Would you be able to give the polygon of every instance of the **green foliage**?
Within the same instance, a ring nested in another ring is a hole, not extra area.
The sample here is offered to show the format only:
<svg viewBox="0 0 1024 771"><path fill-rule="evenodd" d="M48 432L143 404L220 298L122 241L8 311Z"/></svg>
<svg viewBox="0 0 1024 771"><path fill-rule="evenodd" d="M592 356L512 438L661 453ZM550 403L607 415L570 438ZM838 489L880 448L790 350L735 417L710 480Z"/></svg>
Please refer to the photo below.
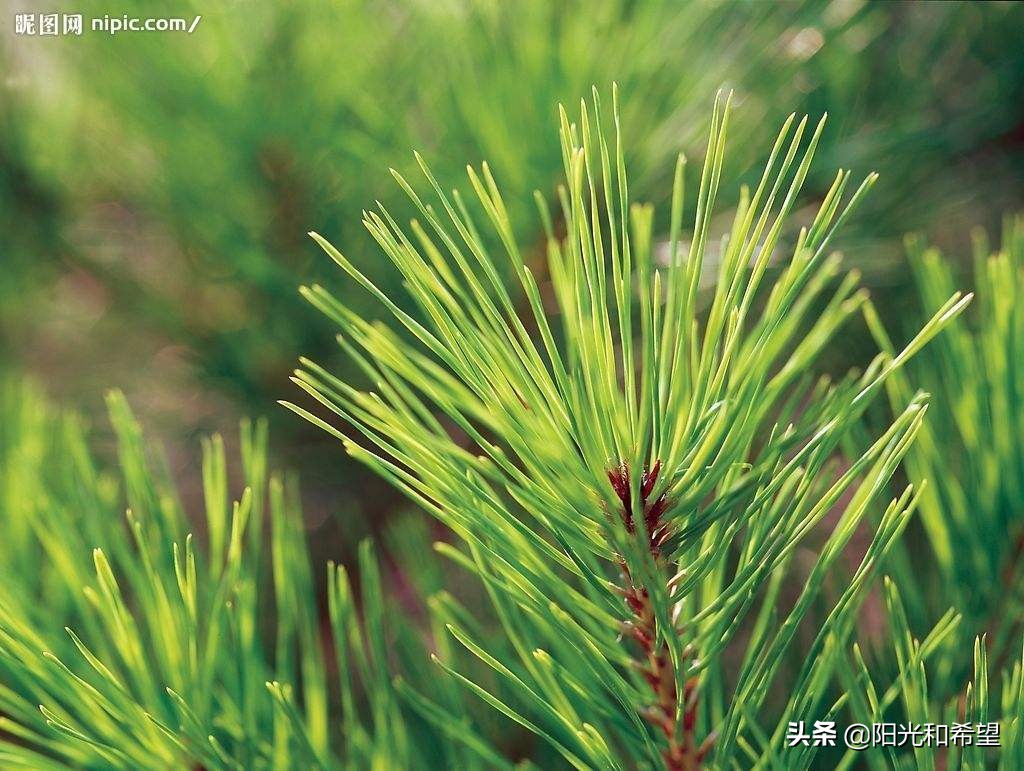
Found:
<svg viewBox="0 0 1024 771"><path fill-rule="evenodd" d="M360 548L358 593L341 565L328 566L326 589L329 612L322 626L295 485L268 471L266 424L243 424L239 443L245 487L232 502L224 442L216 436L203 444L204 549L189 531L191 524L165 471L149 457L140 430L121 396L113 393L108 400L119 460L114 473L92 459L79 418L57 414L28 386L7 384L0 399L0 486L5 542L0 573L0 764L5 768L410 768L421 760L442 766L474 767L446 748L422 720L406 720L390 681L394 656L413 663L426 660L420 639L405 632L387 599L369 543ZM456 721L459 701L446 705Z"/></svg>
<svg viewBox="0 0 1024 771"><path fill-rule="evenodd" d="M556 145L543 141L556 104L616 79L631 95L624 117L637 135L626 151L639 197L660 202L671 194L672 160L679 148L702 153L700 124L714 90L726 83L744 103L731 128L734 144L723 173L733 180L750 168L762 126L783 120L789 109L833 115L833 129L822 141L826 167L881 167L884 179L855 231L878 242L855 252L859 261L886 266L887 243L910 227L930 227L937 217L983 217L964 204L961 191L971 182L971 201L990 206L1016 191L1012 175L1021 165L1011 134L1022 119L1021 6L1014 4L882 4L819 0L799 4L598 0L497 2L493 0L316 0L297 4L205 3L194 35L86 35L78 39L12 39L0 56L11 75L0 99L0 246L6 269L0 284L0 357L13 356L48 376L57 368L66 387L84 395L109 387L108 376L89 367L97 353L123 369L117 381L131 392L156 390L153 381L130 382L133 362L159 347L189 355L158 380L172 402L200 384L257 410L278 396L296 350L324 359L332 343L294 298L293 283L325 280L303 235L308 228L346 235L349 257L363 269L372 265L373 251L347 231L369 200L381 199L404 221L405 203L369 169L390 165L409 175L408 147L430 154L434 173L446 191L461 178L464 161L486 158L502 184L519 244L543 252L544 236L528 209L534 187L553 203L561 162ZM89 338L72 337L45 311L59 302L73 329L88 325ZM832 178L811 172L803 204L825 194ZM76 8L88 18L112 12L104 3L85 0ZM148 4L126 1L118 13L150 15ZM280 439L296 423L281 420L274 428ZM372 306L351 296L348 303L363 313Z"/></svg>
<svg viewBox="0 0 1024 771"><path fill-rule="evenodd" d="M891 404L897 408L915 384L931 392L934 405L904 463L911 478L930 480L919 500L921 537L900 544L892 551L887 568L898 580L886 586L886 609L896 659L887 663L897 680L880 699L858 650L847 676L851 691L865 683L872 716L890 715L921 723L985 722L1001 720L1001 749L937 752L919 748L912 757L873 752L872 767L881 768L1019 768L1024 760L1024 743L1020 722L1024 709L1021 675L1022 545L1024 525L1019 512L1024 474L1021 342L1024 338L1024 223L1019 216L1005 219L1000 250L992 253L983 231L975 231L972 270L977 299L971 313L955 320L927 351L888 381ZM914 236L906 242L921 304L926 309L959 282L957 266ZM872 304L864 306L869 324L883 350L892 350L892 343ZM941 618L920 643L913 630L925 629L941 614ZM880 668L886 657L885 650L868 652ZM975 650L973 669L965 651Z"/></svg>
<svg viewBox="0 0 1024 771"><path fill-rule="evenodd" d="M900 404L913 383L931 392L942 407L931 415L906 462L909 475L933 481L921 500L921 520L930 553L903 556L899 585L911 597L915 620L926 616L920 609L930 604L932 614L951 604L965 616L966 635L987 632L1001 657L1023 631L1019 624L1020 547L1024 532L1018 506L1024 492L1024 423L1021 346L1024 335L1024 226L1019 217L1006 219L1002 249L992 254L981 230L976 232L972 279L978 299L972 316L958 320L925 356L889 383L892 403ZM933 248L925 248L919 238L908 239L910 262L923 306L927 307L958 281L954 265ZM868 318L879 344L888 349L892 344L874 309L868 306ZM944 604L936 609L934 599Z"/></svg>
<svg viewBox="0 0 1024 771"><path fill-rule="evenodd" d="M10 205L34 223L46 223L40 236L28 240L14 223L2 231L20 239L10 256L20 268L12 277L47 285L66 262L101 286L121 325L93 335L116 334L128 317L159 338L188 346L201 380L258 406L277 394L297 350L321 352L330 346L294 295L295 276L314 279L319 271L304 236L311 225L334 232L354 223L366 201L395 196L365 170L390 164L401 168L413 146L444 156L441 180L458 179L465 159L486 155L527 205L534 185L552 195L560 161L555 147L541 142L556 104L616 77L637 91L632 115L652 139L646 152L658 161L705 109L707 97L723 82L741 80L760 62L759 78L770 95L788 82L798 61L770 47L788 26L812 14L764 8L739 15L721 4L634 3L623 0L566 3L526 2L512 10L489 0L449 3L317 2L241 9L228 2L197 10L204 15L194 35L97 35L55 43L51 65L59 72L37 72L35 59L17 60L25 87L10 93L10 129L0 135L18 177L0 190L25 188ZM723 56L718 47L701 44L709 31L750 56ZM772 101L750 98L750 116L768 113ZM77 11L102 17L110 8L86 1ZM143 4L129 3L121 12L149 15ZM19 330L30 308L9 320ZM25 289L21 280L10 292L13 303ZM744 130L753 136L759 128L753 119ZM543 241L537 230L519 235Z"/></svg>
<svg viewBox="0 0 1024 771"><path fill-rule="evenodd" d="M972 647L964 644L959 634L962 618L950 609L922 641L912 634L902 598L894 583L887 579L884 588L889 633L900 672L893 684L883 691L878 689L857 645L850 660L840 668L854 709L870 723L895 722L928 730L927 725L945 727L933 730L931 742L916 748L912 739L887 747L870 746L859 752L849 750L837 768L899 769L933 771L938 768L973 770L997 768L1004 771L1020 768L1024 760L1024 659L1018 657L1010 670L1001 674L1002 690L990 686L990 645L985 636L973 639L973 667L966 685L959 679L951 697L945 695L950 664L960 669ZM973 738L978 725L983 725L994 743L985 745ZM969 744L949 739L958 730L964 730L973 737ZM942 741L935 730L945 731Z"/></svg>
<svg viewBox="0 0 1024 771"><path fill-rule="evenodd" d="M498 768L767 767L1022 768L1021 498L1024 465L1020 364L1024 225L1011 221L996 256L977 242L978 313L960 321L957 271L933 250L910 245L923 307L898 346L882 326L896 313L841 275L833 235L842 224L857 264L872 268L892 255L883 239L941 219L950 230L1017 195L1024 17L1017 5L691 2L344 2L256 7L213 4L194 37L102 36L0 50L11 74L0 97L1 365L81 373L91 343L133 366L103 380L138 375L147 393L206 385L252 403L276 393L297 348L322 362L336 350L296 303L294 276L313 283L303 294L342 327L343 364L304 362L295 380L341 420L339 427L292 406L442 522L439 562L424 557L428 528L413 521L387 531L384 572L366 544L352 568L310 566L295 482L269 472L265 424L242 426L239 485L220 438L204 444L202 474L177 488L118 395L108 403L119 456L112 463L75 415L58 415L26 385L4 385L0 409L0 766L42 768ZM1002 721L1002 751L875 750L839 758L783 745L786 721L842 716L853 720ZM543 141L553 105L616 78L632 95L623 107L585 106L575 125L562 113L562 145ZM345 256L317 237L354 281L335 299L300 233L309 225L345 238ZM760 177L749 172L765 123L783 120L782 105L831 114L832 132L789 118ZM849 361L860 310L882 353L835 382L816 373ZM854 633L878 571L886 570L883 639ZM185 383L138 364L139 335L149 362L158 343L184 346ZM363 221L398 270L376 273L374 252L347 230L372 199L386 202ZM834 177L816 168L865 164L870 157L886 173L871 197L844 171ZM723 82L735 87L742 111L718 103L707 142L701 124L708 94ZM482 158L468 197L448 193L467 159ZM695 187L678 148L707 154ZM726 208L717 202L723 179L750 182ZM393 164L398 188L366 170ZM431 168L404 153L412 145L433 157ZM430 198L405 180L422 169ZM102 15L110 10L88 0L77 11ZM884 389L893 415L876 422Z"/></svg>
<svg viewBox="0 0 1024 771"><path fill-rule="evenodd" d="M782 129L755 190L741 190L732 225L719 241L710 237L731 114L727 101L715 104L692 230L682 228L686 162L677 162L667 244L654 243L652 207L630 203L617 101L608 117L596 93L574 124L561 112L562 155L567 183L559 195L566 236L557 237L541 198L550 286L538 283L489 167L468 171L475 198L447 195L421 160L433 202L427 202L396 172L421 217L404 230L383 207L365 214L364 224L401 274L409 298L388 295L320 236L313 235L335 261L393 315L396 328L369 322L319 285L302 293L343 329L339 342L377 389L365 393L307 359L294 381L363 437L362 444L300 406L286 405L343 440L350 455L380 473L453 530L462 544L439 549L484 583L514 657L496 656L457 613L442 617L453 638L501 676L512 698L503 699L443 660L440 666L501 713L543 737L575 768L737 766L810 764L813 748L783 752L785 721L810 714L834 715L843 705L827 687L868 586L920 499L910 487L885 506L855 576L815 621L814 641L797 655L790 646L853 534L868 518L921 426L927 397L911 394L893 422L840 466L834 454L894 374L968 302L954 293L900 352L882 352L863 369L834 383L809 376L819 356L867 299L827 250L832 236L875 179L872 174L848 196L851 173L841 170L807 226L790 235L786 227L824 126L791 116ZM814 536L817 555L795 600L783 602L783 586L796 569L794 551ZM700 292L703 271L717 271L710 299ZM524 301L506 291L501 275L516 276ZM831 512L834 526L818 527Z"/></svg>

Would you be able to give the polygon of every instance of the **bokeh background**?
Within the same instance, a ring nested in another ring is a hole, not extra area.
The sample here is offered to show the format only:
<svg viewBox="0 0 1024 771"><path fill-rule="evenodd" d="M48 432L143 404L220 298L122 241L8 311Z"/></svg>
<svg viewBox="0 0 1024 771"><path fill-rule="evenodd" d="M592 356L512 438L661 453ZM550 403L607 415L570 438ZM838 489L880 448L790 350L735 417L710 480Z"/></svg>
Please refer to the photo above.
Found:
<svg viewBox="0 0 1024 771"><path fill-rule="evenodd" d="M122 388L150 433L163 441L175 475L198 495L197 436L218 429L230 437L243 414L269 417L276 464L300 469L313 548L335 556L406 504L345 457L339 444L276 406L275 399L298 397L287 378L299 354L347 367L334 348L332 326L299 298L297 286L319 280L368 310L370 306L305 234L320 231L386 287L397 288L360 223L360 211L381 200L400 219L410 211L388 168L416 177L413 148L421 152L444 187L464 186L464 164L487 160L504 192L526 253L542 242L533 191L554 202L561 172L556 107L619 83L633 198L665 203L677 152L699 160L716 90L733 89L735 106L723 199L736 200L736 181L751 181L786 114L829 112L829 124L804 194L809 208L841 167L882 178L837 245L864 274L884 313L897 320L908 293L902 238L919 231L952 255L967 255L971 227L995 228L1003 213L1021 208L1024 173L1024 5L1017 3L712 2L401 0L282 3L232 2L106 5L84 0L69 8L5 3L0 29L0 367L4 375L31 376L58 401L98 417L106 388ZM194 33L85 33L79 37L18 37L12 31L18 11L203 17ZM832 357L838 369L860 360L868 343L852 333Z"/></svg>

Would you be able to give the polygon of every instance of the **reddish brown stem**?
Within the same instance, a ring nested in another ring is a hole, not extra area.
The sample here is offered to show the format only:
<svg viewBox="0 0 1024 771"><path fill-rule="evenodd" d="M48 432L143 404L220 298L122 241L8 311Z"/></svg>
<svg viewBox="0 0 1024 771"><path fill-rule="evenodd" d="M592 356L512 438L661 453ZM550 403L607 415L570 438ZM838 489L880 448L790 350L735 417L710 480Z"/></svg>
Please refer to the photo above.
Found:
<svg viewBox="0 0 1024 771"><path fill-rule="evenodd" d="M698 747L695 733L698 701L697 678L688 678L683 689L681 710L676 683L676 675L667 644L657 642L657 621L648 589L634 581L624 561L620 561L623 594L627 608L631 616L623 628L639 647L641 655L633 660L652 691L653 703L642 711L643 717L661 732L667 745L662 754L665 770L670 771L698 771L711 747L711 737ZM640 501L650 553L660 568L661 548L669 536L669 529L661 519L669 506L665 494L650 500L662 467L659 459L649 470L643 469L640 486ZM623 464L608 471L608 478L621 504L620 516L628 533L635 534L629 468Z"/></svg>

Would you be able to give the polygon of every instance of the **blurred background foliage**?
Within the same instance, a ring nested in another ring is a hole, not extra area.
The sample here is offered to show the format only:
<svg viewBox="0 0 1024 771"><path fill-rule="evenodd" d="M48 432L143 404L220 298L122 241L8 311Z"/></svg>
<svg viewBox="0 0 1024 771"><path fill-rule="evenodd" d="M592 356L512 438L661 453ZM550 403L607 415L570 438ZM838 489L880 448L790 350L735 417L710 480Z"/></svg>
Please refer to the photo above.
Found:
<svg viewBox="0 0 1024 771"><path fill-rule="evenodd" d="M881 180L840 243L850 264L864 269L882 315L900 316L910 280L901 245L903 233L918 229L950 254L967 253L969 226L995 227L1001 212L1021 207L1024 137L1024 7L1017 3L707 2L501 2L497 0L312 0L301 3L218 2L175 7L125 2L115 12L142 16L203 14L195 34L147 33L54 38L3 37L0 127L0 368L33 374L61 399L98 412L106 388L122 387L146 424L163 440L177 475L197 478L187 448L198 434L233 426L241 414L270 416L279 463L303 469L307 516L320 548L336 553L340 530L350 545L399 501L348 463L334 443L272 405L290 390L286 379L300 353L330 361L333 343L329 326L301 301L295 287L320 279L337 291L338 276L305 233L315 228L373 276L379 256L360 226L360 211L381 200L398 216L410 211L387 169L413 170L418 149L444 187L463 186L465 163L488 160L511 208L523 248L543 244L532 191L553 202L561 172L556 105L620 83L634 199L661 202L669 195L675 153L699 157L715 90L733 88L737 103L725 179L750 179L779 122L792 110L831 115L813 174L804 188L808 206L824 192L838 166L881 172ZM87 19L112 9L84 0L72 9ZM845 368L862 342L852 336L836 362Z"/></svg>

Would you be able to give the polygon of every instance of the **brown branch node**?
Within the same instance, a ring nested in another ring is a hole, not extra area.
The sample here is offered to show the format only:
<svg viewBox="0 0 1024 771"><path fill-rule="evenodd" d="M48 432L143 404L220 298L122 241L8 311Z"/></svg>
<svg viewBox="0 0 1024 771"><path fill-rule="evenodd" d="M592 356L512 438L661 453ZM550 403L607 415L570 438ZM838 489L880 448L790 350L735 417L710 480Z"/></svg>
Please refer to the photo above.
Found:
<svg viewBox="0 0 1024 771"><path fill-rule="evenodd" d="M698 771L713 744L714 734L710 735L699 746L695 734L698 704L698 678L692 677L685 681L681 710L676 685L676 674L667 643L658 644L656 617L648 589L634 581L624 560L619 559L622 576L621 592L631 617L622 624L623 636L633 640L640 649L640 656L634 659L634 664L652 691L653 702L639 713L665 736L667 747L661 752L666 771ZM662 549L670 534L670 528L663 518L668 508L667 496L663 493L651 500L661 469L661 461L657 460L649 469L644 468L640 482L640 506L650 554L660 567ZM608 479L621 505L618 513L627 532L634 535L636 531L633 509L629 466L622 463L608 471ZM692 655L692 649L688 649L687 658Z"/></svg>

